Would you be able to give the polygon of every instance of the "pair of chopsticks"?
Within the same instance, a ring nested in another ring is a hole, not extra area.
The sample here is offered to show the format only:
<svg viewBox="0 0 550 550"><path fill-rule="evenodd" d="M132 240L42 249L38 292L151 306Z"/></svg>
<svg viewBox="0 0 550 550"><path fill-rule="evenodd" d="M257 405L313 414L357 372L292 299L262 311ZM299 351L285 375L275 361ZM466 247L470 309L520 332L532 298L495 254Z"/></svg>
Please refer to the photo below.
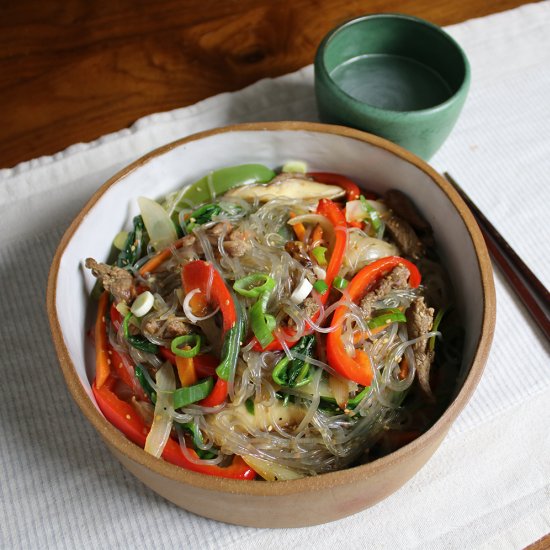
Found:
<svg viewBox="0 0 550 550"><path fill-rule="evenodd" d="M550 342L550 293L542 283L527 266L496 229L476 206L451 176L446 171L443 175L461 196L472 212L480 228L486 243L495 263L499 266L508 281L546 337Z"/></svg>

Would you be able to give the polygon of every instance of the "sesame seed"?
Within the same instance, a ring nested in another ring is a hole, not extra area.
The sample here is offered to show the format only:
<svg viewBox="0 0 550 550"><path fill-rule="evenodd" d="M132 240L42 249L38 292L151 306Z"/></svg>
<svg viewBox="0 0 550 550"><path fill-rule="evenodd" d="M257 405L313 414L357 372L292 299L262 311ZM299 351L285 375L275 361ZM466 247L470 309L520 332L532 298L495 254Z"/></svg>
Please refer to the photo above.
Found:
<svg viewBox="0 0 550 550"><path fill-rule="evenodd" d="M129 420L131 420L131 415L130 414L126 414L126 418Z"/></svg>

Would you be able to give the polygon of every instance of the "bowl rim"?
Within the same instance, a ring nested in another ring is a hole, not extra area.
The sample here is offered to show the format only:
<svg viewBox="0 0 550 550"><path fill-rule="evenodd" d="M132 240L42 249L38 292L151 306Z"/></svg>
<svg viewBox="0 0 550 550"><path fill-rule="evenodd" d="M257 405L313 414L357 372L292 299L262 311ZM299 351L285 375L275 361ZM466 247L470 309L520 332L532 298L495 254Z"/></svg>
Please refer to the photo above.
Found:
<svg viewBox="0 0 550 550"><path fill-rule="evenodd" d="M70 393L82 412L108 445L129 459L165 478L201 489L250 496L279 496L324 490L347 484L376 475L379 471L420 453L425 446L437 445L437 440L442 439L473 393L481 377L493 337L496 314L496 299L491 264L485 242L472 214L459 195L448 182L424 161L412 153L389 141L362 131L340 126L308 122L285 121L279 122L234 124L193 134L160 147L144 155L112 176L95 192L65 231L53 258L48 278L46 301L47 311L53 341L64 378ZM361 141L385 150L420 169L442 190L458 212L468 232L476 254L477 265L483 292L483 312L480 337L469 371L460 390L442 415L429 430L410 443L390 454L363 465L296 480L257 483L211 476L186 470L146 453L142 448L129 441L122 433L107 421L85 391L65 344L56 308L57 282L62 257L75 232L86 215L110 187L151 160L187 143L225 133L251 131L302 131L334 135Z"/></svg>
<svg viewBox="0 0 550 550"><path fill-rule="evenodd" d="M326 82L328 86L336 96L349 102L360 110L367 110L379 116L403 117L410 118L416 117L421 118L429 114L436 113L444 110L460 101L469 88L471 79L471 67L467 56L460 44L443 28L427 20L411 15L401 13L383 12L363 15L349 19L331 30L323 39L317 49L314 61L314 67ZM445 100L432 106L419 109L399 110L380 107L358 99L343 90L333 78L327 68L325 61L325 55L333 40L337 35L351 27L362 22L377 19L385 19L402 20L422 26L443 37L458 53L463 63L464 75L459 87Z"/></svg>

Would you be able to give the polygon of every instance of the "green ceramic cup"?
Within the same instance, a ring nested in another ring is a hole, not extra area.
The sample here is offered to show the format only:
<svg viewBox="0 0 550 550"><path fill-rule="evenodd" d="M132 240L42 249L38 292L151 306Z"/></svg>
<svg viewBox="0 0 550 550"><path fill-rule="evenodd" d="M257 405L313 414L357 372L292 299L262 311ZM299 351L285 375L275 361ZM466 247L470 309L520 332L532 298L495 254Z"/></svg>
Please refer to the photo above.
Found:
<svg viewBox="0 0 550 550"><path fill-rule="evenodd" d="M441 28L421 19L401 14L375 14L356 18L331 31L320 44L315 59L315 91L320 119L324 122L354 127L391 140L427 160L438 150L452 130L462 109L469 89L470 71L468 60L459 45Z"/></svg>

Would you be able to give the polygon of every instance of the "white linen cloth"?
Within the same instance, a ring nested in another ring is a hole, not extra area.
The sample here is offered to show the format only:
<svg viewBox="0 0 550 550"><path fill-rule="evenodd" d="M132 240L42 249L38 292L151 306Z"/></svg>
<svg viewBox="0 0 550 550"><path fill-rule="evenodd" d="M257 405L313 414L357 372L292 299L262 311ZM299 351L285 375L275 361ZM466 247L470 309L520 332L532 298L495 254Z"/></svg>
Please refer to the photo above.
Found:
<svg viewBox="0 0 550 550"><path fill-rule="evenodd" d="M377 506L347 519L314 528L266 530L227 525L189 514L154 494L119 465L73 403L65 387L52 346L44 306L45 285L51 258L64 229L95 189L118 169L157 146L197 131L236 122L279 120L316 120L312 66L291 75L259 82L239 92L216 96L193 106L140 119L133 127L0 172L0 266L3 321L0 326L0 548L218 548L243 550L250 548L521 548L550 532L550 372L549 347L497 270L496 277L498 312L494 343L484 376L474 396L433 458L408 484ZM449 171L548 287L550 283L549 227L550 185L550 2L546 1L447 28L468 54L472 68L472 88L456 129L431 163L438 169Z"/></svg>

